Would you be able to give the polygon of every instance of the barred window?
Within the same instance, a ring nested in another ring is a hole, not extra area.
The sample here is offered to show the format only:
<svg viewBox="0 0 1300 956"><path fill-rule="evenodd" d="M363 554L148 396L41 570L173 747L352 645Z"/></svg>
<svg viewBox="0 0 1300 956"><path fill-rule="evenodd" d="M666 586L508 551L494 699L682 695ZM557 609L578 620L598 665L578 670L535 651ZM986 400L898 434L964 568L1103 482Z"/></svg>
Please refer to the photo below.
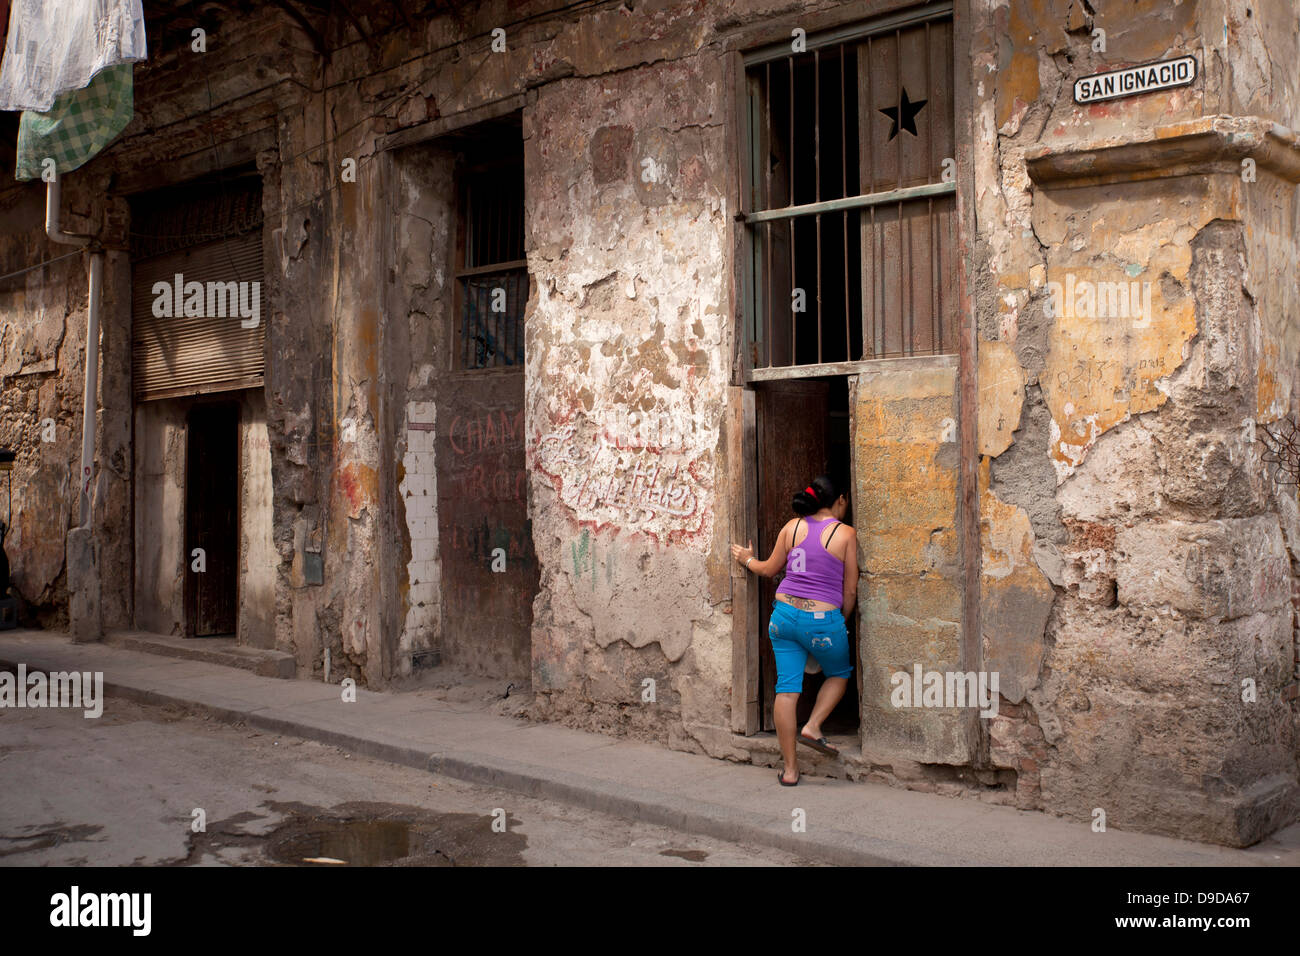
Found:
<svg viewBox="0 0 1300 956"><path fill-rule="evenodd" d="M941 3L894 15L863 26L810 36L797 53L789 41L745 55L750 153L746 168L748 249L746 309L749 378L781 377L775 370L822 365L901 356L953 353L957 342L955 182L951 5Z"/></svg>
<svg viewBox="0 0 1300 956"><path fill-rule="evenodd" d="M529 291L524 247L523 216L524 185L522 155L464 167L461 181L458 242L456 260L457 307L459 318L455 356L457 369L522 368L524 353L523 317Z"/></svg>

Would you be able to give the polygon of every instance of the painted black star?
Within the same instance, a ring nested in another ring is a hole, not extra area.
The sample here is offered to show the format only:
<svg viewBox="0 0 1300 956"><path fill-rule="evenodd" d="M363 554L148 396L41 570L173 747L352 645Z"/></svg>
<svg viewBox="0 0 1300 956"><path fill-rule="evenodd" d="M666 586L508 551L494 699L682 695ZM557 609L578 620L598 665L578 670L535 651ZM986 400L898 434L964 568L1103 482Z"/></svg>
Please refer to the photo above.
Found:
<svg viewBox="0 0 1300 956"><path fill-rule="evenodd" d="M899 133L900 119L902 128L914 136L918 135L915 123L915 117L929 100L910 101L904 87L901 93L900 105L879 109L878 111L890 118L892 123L888 140L892 140Z"/></svg>

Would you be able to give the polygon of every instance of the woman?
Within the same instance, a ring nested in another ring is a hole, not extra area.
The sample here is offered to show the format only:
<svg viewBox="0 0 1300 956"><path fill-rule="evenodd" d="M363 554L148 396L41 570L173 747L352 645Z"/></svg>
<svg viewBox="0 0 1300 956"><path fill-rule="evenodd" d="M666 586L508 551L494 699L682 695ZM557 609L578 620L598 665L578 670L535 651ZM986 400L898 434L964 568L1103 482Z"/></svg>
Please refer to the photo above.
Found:
<svg viewBox="0 0 1300 956"><path fill-rule="evenodd" d="M756 560L751 547L730 546L734 558L752 572L772 578L784 567L785 576L778 588L768 630L778 670L774 716L785 768L777 777L784 787L799 783L795 730L797 705L808 655L812 654L826 675L811 715L797 736L798 742L832 756L839 755L822 734L821 725L844 695L851 669L846 619L855 604L858 575L856 531L841 522L849 503L827 475L822 475L793 497L792 507L796 515L782 529L767 561Z"/></svg>

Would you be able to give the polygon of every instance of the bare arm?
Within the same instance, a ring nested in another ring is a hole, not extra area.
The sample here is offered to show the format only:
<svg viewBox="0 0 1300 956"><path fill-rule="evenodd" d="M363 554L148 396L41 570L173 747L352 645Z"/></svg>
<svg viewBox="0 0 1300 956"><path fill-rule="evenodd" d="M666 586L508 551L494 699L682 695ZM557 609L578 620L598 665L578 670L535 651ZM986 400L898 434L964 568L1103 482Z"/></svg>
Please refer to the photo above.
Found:
<svg viewBox="0 0 1300 956"><path fill-rule="evenodd" d="M773 577L784 567L789 550L794 520L792 519L779 533L770 556L765 560L751 559L753 555L752 545L742 548L734 543L731 547L733 557L751 571L763 577Z"/></svg>
<svg viewBox="0 0 1300 956"><path fill-rule="evenodd" d="M849 536L848 545L844 558L843 606L842 610L843 616L847 619L852 612L855 604L859 577L857 561L857 536L853 528L846 525L845 529Z"/></svg>

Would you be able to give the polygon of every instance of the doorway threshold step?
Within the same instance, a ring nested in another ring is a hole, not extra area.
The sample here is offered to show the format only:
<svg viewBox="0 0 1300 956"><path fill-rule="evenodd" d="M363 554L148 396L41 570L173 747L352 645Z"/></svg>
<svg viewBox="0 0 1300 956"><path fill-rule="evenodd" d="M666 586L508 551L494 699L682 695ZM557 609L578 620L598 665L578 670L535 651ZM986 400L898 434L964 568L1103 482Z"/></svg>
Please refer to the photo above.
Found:
<svg viewBox="0 0 1300 956"><path fill-rule="evenodd" d="M296 661L293 655L281 651L237 645L235 638L184 638L141 631L121 630L107 633L103 642L112 646L175 658L207 662L241 669L266 677L292 679L296 677Z"/></svg>

